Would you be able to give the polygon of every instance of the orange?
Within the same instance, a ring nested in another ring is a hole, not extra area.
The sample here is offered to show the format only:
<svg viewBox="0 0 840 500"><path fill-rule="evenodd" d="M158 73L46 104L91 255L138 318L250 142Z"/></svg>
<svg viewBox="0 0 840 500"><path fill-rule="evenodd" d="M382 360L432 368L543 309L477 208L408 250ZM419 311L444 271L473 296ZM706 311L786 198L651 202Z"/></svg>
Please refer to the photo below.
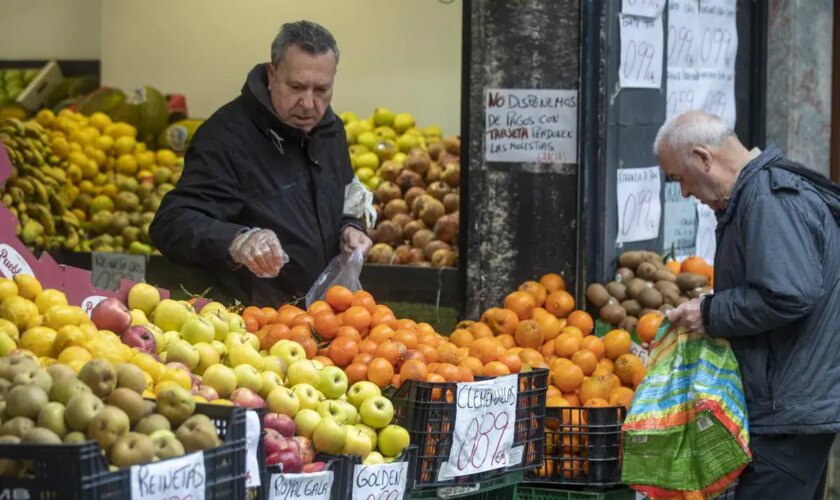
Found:
<svg viewBox="0 0 840 500"><path fill-rule="evenodd" d="M644 372L644 365L641 359L634 354L627 353L629 354L623 354L615 360L615 365L614 372L621 381L622 385L628 386L633 384L633 381L637 372Z"/></svg>
<svg viewBox="0 0 840 500"><path fill-rule="evenodd" d="M314 339L309 338L298 343L303 347L305 352L308 359L312 359L316 355L318 350L318 346Z"/></svg>
<svg viewBox="0 0 840 500"><path fill-rule="evenodd" d="M581 349L589 350L595 354L598 360L603 359L605 352L605 348L603 342L600 338L591 335L585 337L581 342Z"/></svg>
<svg viewBox="0 0 840 500"><path fill-rule="evenodd" d="M674 274L676 275L680 273L681 265L680 261L672 260L665 263L665 265L666 269L670 271Z"/></svg>
<svg viewBox="0 0 840 500"><path fill-rule="evenodd" d="M327 349L327 356L329 357L335 362L336 366L344 367L350 364L355 356L359 353L359 346L356 340L347 336L340 336L333 340Z"/></svg>
<svg viewBox="0 0 840 500"><path fill-rule="evenodd" d="M539 283L535 281L527 281L520 285L518 290L529 293L534 299L536 307L541 307L544 303L546 299L547 295L547 291L544 286Z"/></svg>
<svg viewBox="0 0 840 500"><path fill-rule="evenodd" d="M579 388L583 382L584 374L582 370L579 366L572 363L569 363L558 366L551 371L551 380L553 385L554 385L563 392L570 392Z"/></svg>
<svg viewBox="0 0 840 500"><path fill-rule="evenodd" d="M341 326L338 331L337 336L338 337L346 336L354 339L357 341L361 341L361 335L358 330L351 326Z"/></svg>
<svg viewBox="0 0 840 500"><path fill-rule="evenodd" d="M539 281L542 286L546 289L549 294L555 292L559 290L565 290L565 282L562 276L558 274L554 273L549 273L542 276Z"/></svg>
<svg viewBox="0 0 840 500"><path fill-rule="evenodd" d="M563 333L554 340L554 354L560 357L569 358L575 353L580 350L581 342L574 334Z"/></svg>
<svg viewBox="0 0 840 500"><path fill-rule="evenodd" d="M529 319L520 322L518 326L514 337L517 345L528 348L537 349L542 346L544 339L543 333L540 325L538 321Z"/></svg>
<svg viewBox="0 0 840 500"><path fill-rule="evenodd" d="M277 322L278 315L278 311L273 308L269 307L263 307L262 310L264 317L265 324L272 324Z"/></svg>
<svg viewBox="0 0 840 500"><path fill-rule="evenodd" d="M423 354L424 358L426 359L427 363L433 363L438 361L439 355L436 349L430 345L424 344L420 344L417 348L418 351Z"/></svg>
<svg viewBox="0 0 840 500"><path fill-rule="evenodd" d="M695 256L691 256L682 261L680 268L680 272L685 273L691 273L709 277L711 274L711 268L702 257Z"/></svg>
<svg viewBox="0 0 840 500"><path fill-rule="evenodd" d="M340 326L336 317L331 311L323 311L313 317L314 321L313 325L318 335L322 338L328 340L335 338L338 332Z"/></svg>
<svg viewBox="0 0 840 500"><path fill-rule="evenodd" d="M247 306L242 313L243 319L246 315L255 319L259 325L258 328L260 328L266 324L265 319L264 312L260 308L253 306Z"/></svg>
<svg viewBox="0 0 840 500"><path fill-rule="evenodd" d="M474 339L473 335L470 331L465 329L459 328L454 331L449 337L449 341L459 347L469 347L473 343Z"/></svg>
<svg viewBox="0 0 840 500"><path fill-rule="evenodd" d="M654 340L660 325L664 318L664 314L660 312L652 312L644 315L639 319L636 325L636 332L642 342L650 342Z"/></svg>
<svg viewBox="0 0 840 500"><path fill-rule="evenodd" d="M393 329L397 325L397 320L394 315L390 312L382 311L377 311L372 314L371 319L371 326L374 327L382 325L386 325Z"/></svg>
<svg viewBox="0 0 840 500"><path fill-rule="evenodd" d="M330 312L334 312L331 306L324 301L314 301L309 307L306 312L314 317L318 313L327 311Z"/></svg>
<svg viewBox="0 0 840 500"><path fill-rule="evenodd" d="M523 363L517 354L513 353L507 353L499 356L498 361L507 366L511 374L512 373L518 373L522 370Z"/></svg>
<svg viewBox="0 0 840 500"><path fill-rule="evenodd" d="M370 312L365 308L361 306L350 306L344 313L342 321L344 326L349 326L353 327L360 332L365 332L370 328L372 316Z"/></svg>
<svg viewBox="0 0 840 500"><path fill-rule="evenodd" d="M296 342L301 343L306 340L312 338L312 332L309 326L303 325L299 325L290 329L288 336L289 340Z"/></svg>
<svg viewBox="0 0 840 500"><path fill-rule="evenodd" d="M417 332L417 323L410 319L398 319L398 325L396 329L401 329L408 330L413 332Z"/></svg>
<svg viewBox="0 0 840 500"><path fill-rule="evenodd" d="M377 348L378 344L369 338L359 341L359 347L360 353L366 353L373 354Z"/></svg>
<svg viewBox="0 0 840 500"><path fill-rule="evenodd" d="M577 394L575 393L569 392L571 393L564 393L563 392L562 397L567 400L570 406L581 406L581 403L579 398Z"/></svg>
<svg viewBox="0 0 840 500"><path fill-rule="evenodd" d="M582 310L576 310L571 312L567 318L567 324L577 328L582 332L584 336L588 335L593 331L594 325L592 317L586 312Z"/></svg>
<svg viewBox="0 0 840 500"><path fill-rule="evenodd" d="M546 311L540 314L535 313L534 317L535 321L539 324L544 340L550 340L556 338L560 333L565 324L565 320L561 320Z"/></svg>
<svg viewBox="0 0 840 500"><path fill-rule="evenodd" d="M401 381L414 380L422 381L426 379L428 375L427 365L420 360L412 359L403 363L400 369L400 374Z"/></svg>
<svg viewBox="0 0 840 500"><path fill-rule="evenodd" d="M464 366L458 366L460 376L459 381L462 382L472 382L475 380L474 377L475 374L468 367Z"/></svg>
<svg viewBox="0 0 840 500"><path fill-rule="evenodd" d="M568 407L570 403L560 396L548 397L546 401L546 406L550 408L564 407Z"/></svg>
<svg viewBox="0 0 840 500"><path fill-rule="evenodd" d="M377 304L374 309L374 313L386 312L390 314L394 314L390 307L384 304Z"/></svg>
<svg viewBox="0 0 840 500"><path fill-rule="evenodd" d="M456 349L457 356L457 360L459 361L464 358L468 356L469 356L469 348L465 347L461 347ZM505 350L499 346L499 348L503 351Z"/></svg>
<svg viewBox="0 0 840 500"><path fill-rule="evenodd" d="M443 383L447 381L442 376L435 373L429 373L426 379L427 382L436 383ZM442 389L434 388L431 392L431 397L432 401L440 401L442 394Z"/></svg>
<svg viewBox="0 0 840 500"><path fill-rule="evenodd" d="M371 353L361 352L355 356L351 362L351 364L355 363L359 363L366 364L373 358L373 354Z"/></svg>
<svg viewBox="0 0 840 500"><path fill-rule="evenodd" d="M276 318L276 322L284 324L290 327L293 326L292 322L298 315L302 314L306 314L307 312L295 306L288 304L282 306L278 309ZM333 310L328 309L330 313ZM308 313L309 315L315 315L311 313Z"/></svg>
<svg viewBox="0 0 840 500"><path fill-rule="evenodd" d="M605 399L596 397L588 399L584 404L584 407L609 407L610 405L609 401Z"/></svg>
<svg viewBox="0 0 840 500"><path fill-rule="evenodd" d="M491 361L485 365L482 372L483 376L488 377L500 376L512 374L508 366L499 361Z"/></svg>
<svg viewBox="0 0 840 500"><path fill-rule="evenodd" d="M314 327L314 318L306 313L302 313L294 317L290 325L292 327L300 326L304 326L310 329Z"/></svg>
<svg viewBox="0 0 840 500"><path fill-rule="evenodd" d="M605 354L607 358L614 360L623 354L630 352L631 346L631 339L628 331L621 329L615 329L610 331L603 337L603 341L605 349Z"/></svg>
<svg viewBox="0 0 840 500"><path fill-rule="evenodd" d="M370 331L368 337L369 339L378 344L391 339L394 333L393 329L387 325L381 324L373 327Z"/></svg>
<svg viewBox="0 0 840 500"><path fill-rule="evenodd" d="M546 395L547 400L554 397L561 397L562 393L556 386L552 385L548 385Z"/></svg>
<svg viewBox="0 0 840 500"><path fill-rule="evenodd" d="M611 375L614 370L614 363L608 357L603 359L599 360L598 364L594 372L593 371L593 376L600 375Z"/></svg>
<svg viewBox="0 0 840 500"><path fill-rule="evenodd" d="M403 344L395 342L389 340L379 345L374 352L374 357L384 358L394 366L400 360L407 350Z"/></svg>
<svg viewBox="0 0 840 500"><path fill-rule="evenodd" d="M545 363L543 356L539 352L537 349L526 348L519 352L519 356L523 363L527 364L533 368Z"/></svg>
<svg viewBox="0 0 840 500"><path fill-rule="evenodd" d="M350 384L361 381L367 380L367 376L368 366L362 363L352 363L345 368L345 372L347 376L348 382Z"/></svg>
<svg viewBox="0 0 840 500"><path fill-rule="evenodd" d="M633 388L637 388L644 378L646 373L646 367L644 367L640 370L635 372L633 376L632 383Z"/></svg>
<svg viewBox="0 0 840 500"><path fill-rule="evenodd" d="M460 379L460 371L457 366L449 363L440 363L435 368L435 373L443 376L445 380L451 382L456 381Z"/></svg>
<svg viewBox="0 0 840 500"><path fill-rule="evenodd" d="M367 364L367 379L382 388L386 387L391 381L394 376L394 369L392 363L385 359L376 357Z"/></svg>
<svg viewBox="0 0 840 500"><path fill-rule="evenodd" d="M494 336L493 332L487 324L480 322L475 322L467 328L472 334L474 339L490 337Z"/></svg>
<svg viewBox="0 0 840 500"><path fill-rule="evenodd" d="M325 356L321 355L313 356L312 360L321 362L324 366L334 366L334 362L329 358Z"/></svg>
<svg viewBox="0 0 840 500"><path fill-rule="evenodd" d="M486 323L494 335L500 335L505 333L514 334L519 323L519 318L513 310L494 307L487 310L482 316L482 322Z"/></svg>
<svg viewBox="0 0 840 500"><path fill-rule="evenodd" d="M569 364L573 364L569 359L565 358L554 357L556 358L549 362L549 369L553 371L556 367L564 366Z"/></svg>
<svg viewBox="0 0 840 500"><path fill-rule="evenodd" d="M363 290L360 290L354 293L350 304L352 308L353 307L357 306L366 308L369 313L373 314L377 305L373 297L370 293Z"/></svg>
<svg viewBox="0 0 840 500"><path fill-rule="evenodd" d="M444 363L442 362L448 363L457 364L459 360L459 356L457 351L459 348L453 344L449 342L444 342L436 348L439 356L438 361Z"/></svg>
<svg viewBox="0 0 840 500"><path fill-rule="evenodd" d="M594 376L585 378L582 383L579 390L579 397L582 403L584 403L593 398L599 398L603 400L608 400L613 387L613 382L610 376Z"/></svg>
<svg viewBox="0 0 840 500"><path fill-rule="evenodd" d="M506 296L504 300L504 307L516 313L519 319L522 320L530 319L536 306L535 299L530 293L523 291L515 291Z"/></svg>
<svg viewBox="0 0 840 500"><path fill-rule="evenodd" d="M598 362L597 356L591 351L584 349L582 349L574 353L571 358L572 363L580 367L585 375L589 376L594 372L597 366Z"/></svg>
<svg viewBox="0 0 840 500"><path fill-rule="evenodd" d="M423 322L418 324L417 323L416 332L419 336L425 334L434 334L436 333L433 326L430 323Z"/></svg>
<svg viewBox="0 0 840 500"><path fill-rule="evenodd" d="M417 335L413 332L408 330L402 329L397 329L394 333L392 340L396 342L399 342L406 346L407 349L414 349L418 346L418 342Z"/></svg>
<svg viewBox="0 0 840 500"><path fill-rule="evenodd" d="M459 361L459 366L463 366L468 368L474 374L480 374L483 367L483 363L476 357L469 356Z"/></svg>
<svg viewBox="0 0 840 500"><path fill-rule="evenodd" d="M488 338L483 338L475 341L469 348L469 356L477 358L485 365L493 361L496 361L498 357L498 351L499 345L496 339Z"/></svg>
<svg viewBox="0 0 840 500"><path fill-rule="evenodd" d="M561 334L569 334L578 338L581 342L585 336L583 332L578 328L574 326L566 326L561 330Z"/></svg>
<svg viewBox="0 0 840 500"><path fill-rule="evenodd" d="M396 388L399 388L402 384L402 380L399 374L395 374L392 378L390 384L392 386Z"/></svg>
<svg viewBox="0 0 840 500"><path fill-rule="evenodd" d="M545 342L541 348L540 347L540 352L546 361L549 361L549 356L556 356L555 351L555 343L556 339L552 339Z"/></svg>
<svg viewBox="0 0 840 500"><path fill-rule="evenodd" d="M634 396L634 392L632 389L625 387L619 387L613 389L610 394L609 401L610 406L623 406L629 410L630 404Z"/></svg>
<svg viewBox="0 0 840 500"><path fill-rule="evenodd" d="M512 348L516 347L516 340L512 335L508 334L503 334L496 337L497 342L506 350Z"/></svg>
<svg viewBox="0 0 840 500"><path fill-rule="evenodd" d="M251 315L247 315L243 314L242 317L247 331L253 333L259 330L260 327L259 322L255 316Z"/></svg>
<svg viewBox="0 0 840 500"><path fill-rule="evenodd" d="M342 312L350 308L354 293L345 287L338 285L329 288L325 296L325 301L332 307L334 311Z"/></svg>
<svg viewBox="0 0 840 500"><path fill-rule="evenodd" d="M545 309L550 313L559 318L564 318L570 314L574 310L575 304L574 297L564 290L559 290L549 294L545 303Z"/></svg>

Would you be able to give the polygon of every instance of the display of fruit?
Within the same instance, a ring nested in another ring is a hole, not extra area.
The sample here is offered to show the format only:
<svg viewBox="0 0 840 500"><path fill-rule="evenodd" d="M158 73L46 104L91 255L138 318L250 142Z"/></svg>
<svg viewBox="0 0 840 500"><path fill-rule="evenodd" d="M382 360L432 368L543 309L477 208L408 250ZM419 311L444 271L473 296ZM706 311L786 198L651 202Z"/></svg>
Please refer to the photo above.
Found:
<svg viewBox="0 0 840 500"><path fill-rule="evenodd" d="M221 442L216 427L207 416L195 413L195 404L189 391L181 387L171 386L161 391L155 401L142 398L142 372L135 368L135 373L123 371L108 360L99 358L85 362L77 373L70 365L59 362L46 363L27 350L19 349L0 358L0 385L2 389L0 438L4 443L25 444L46 444L79 443L89 440L96 441L113 469L156 461L218 446ZM4 459L0 468L0 476L35 477L30 462ZM24 337L33 333L31 329L24 333Z"/></svg>
<svg viewBox="0 0 840 500"><path fill-rule="evenodd" d="M711 292L711 286L713 282L713 268L703 259L694 255L680 262L672 260L664 264L661 256L650 251L629 251L619 255L617 269L614 280L604 285L595 283L588 286L586 292L587 301L602 320L610 324L632 332L640 318L648 312L656 311L665 312L689 300Z"/></svg>
<svg viewBox="0 0 840 500"><path fill-rule="evenodd" d="M19 236L30 247L44 249L64 248L79 251L110 251L149 254L154 252L148 234L148 228L164 194L174 187L182 169L182 160L169 150L148 151L145 143L136 141L137 130L125 122L113 122L105 113L95 113L89 117L69 110L63 110L57 116L48 110L41 110L34 119L24 122L10 118L0 123L0 136L14 167L12 175L0 191L3 202L20 220Z"/></svg>
<svg viewBox="0 0 840 500"><path fill-rule="evenodd" d="M7 101L16 101L20 95L38 75L40 70L38 69L2 69L0 72L0 105Z"/></svg>
<svg viewBox="0 0 840 500"><path fill-rule="evenodd" d="M363 119L348 111L340 115L344 123L353 166L358 178L374 192L377 224L369 233L375 244L368 258L369 262L384 264L408 264L418 266L454 267L458 259L457 239L459 226L460 160L460 138L456 136L444 138L441 129L434 125L419 129L410 113L395 113L386 108L377 108L371 117Z"/></svg>

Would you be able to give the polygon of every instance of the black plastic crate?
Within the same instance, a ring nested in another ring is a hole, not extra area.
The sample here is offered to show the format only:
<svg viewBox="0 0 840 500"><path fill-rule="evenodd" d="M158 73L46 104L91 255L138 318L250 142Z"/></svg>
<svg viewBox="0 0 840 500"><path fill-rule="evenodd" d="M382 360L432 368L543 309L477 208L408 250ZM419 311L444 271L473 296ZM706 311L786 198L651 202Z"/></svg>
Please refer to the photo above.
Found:
<svg viewBox="0 0 840 500"><path fill-rule="evenodd" d="M354 470L354 466L361 463L360 457L356 455L337 455L317 454L315 460L326 462L326 469L333 471L333 483L330 495L330 500L341 500L347 498L347 492L351 491ZM267 466L266 482L264 490L267 499L270 495L271 481L271 474L278 474L282 472L278 465Z"/></svg>
<svg viewBox="0 0 840 500"><path fill-rule="evenodd" d="M627 487L606 488L579 487L576 489L566 488L562 489L544 488L540 488L525 486L520 486L518 490L518 500L635 500L636 496L635 491Z"/></svg>
<svg viewBox="0 0 840 500"><path fill-rule="evenodd" d="M110 472L99 446L94 440L75 445L34 445L0 444L0 458L31 461L33 477L3 477L0 483L16 497L36 499L122 499L130 496L130 468ZM204 451L206 478L205 499L243 498L245 494L245 414L242 408L197 403L195 413L207 415L214 423L222 440L222 445Z"/></svg>
<svg viewBox="0 0 840 500"><path fill-rule="evenodd" d="M448 460L451 448L456 414L454 399L458 385L453 382L438 383L409 380L389 395L395 406L394 422L405 427L409 432L412 444L417 446L417 457L412 473L414 480L410 488L430 487L471 484L511 472L542 466L545 408L548 372L545 368L517 374L519 386L514 433L514 446L523 446L522 461L517 465L465 476L448 479L438 479L438 473L442 464Z"/></svg>
<svg viewBox="0 0 840 500"><path fill-rule="evenodd" d="M459 485L434 488L426 488L413 490L408 498L415 500L459 499L468 500L514 500L518 498L518 489L523 477L523 471L515 471L500 475L493 478L469 485Z"/></svg>
<svg viewBox="0 0 840 500"><path fill-rule="evenodd" d="M546 409L545 430L545 447L542 467L529 471L526 475L526 482L537 484L609 486L620 484L621 476L621 464L622 424L626 414L625 407L563 407Z"/></svg>

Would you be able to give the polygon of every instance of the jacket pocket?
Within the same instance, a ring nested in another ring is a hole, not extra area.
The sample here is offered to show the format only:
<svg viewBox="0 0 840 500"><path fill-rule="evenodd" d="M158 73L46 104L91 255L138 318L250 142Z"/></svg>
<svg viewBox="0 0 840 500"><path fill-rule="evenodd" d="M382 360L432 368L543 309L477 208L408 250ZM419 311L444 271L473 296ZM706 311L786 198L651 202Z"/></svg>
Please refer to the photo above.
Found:
<svg viewBox="0 0 840 500"><path fill-rule="evenodd" d="M767 402L772 400L772 391L769 377L773 368L769 346L769 335L758 335L733 340L731 344L739 362L747 402Z"/></svg>

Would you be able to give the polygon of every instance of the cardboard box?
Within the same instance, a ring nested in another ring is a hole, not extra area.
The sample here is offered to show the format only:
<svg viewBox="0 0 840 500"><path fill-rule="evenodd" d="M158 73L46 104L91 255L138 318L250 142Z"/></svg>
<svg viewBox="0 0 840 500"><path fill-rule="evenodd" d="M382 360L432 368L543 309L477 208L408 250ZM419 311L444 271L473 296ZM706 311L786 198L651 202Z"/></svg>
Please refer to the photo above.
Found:
<svg viewBox="0 0 840 500"><path fill-rule="evenodd" d="M18 97L17 102L31 111L39 109L49 95L64 79L62 72L56 61L49 61L31 83L24 89Z"/></svg>

